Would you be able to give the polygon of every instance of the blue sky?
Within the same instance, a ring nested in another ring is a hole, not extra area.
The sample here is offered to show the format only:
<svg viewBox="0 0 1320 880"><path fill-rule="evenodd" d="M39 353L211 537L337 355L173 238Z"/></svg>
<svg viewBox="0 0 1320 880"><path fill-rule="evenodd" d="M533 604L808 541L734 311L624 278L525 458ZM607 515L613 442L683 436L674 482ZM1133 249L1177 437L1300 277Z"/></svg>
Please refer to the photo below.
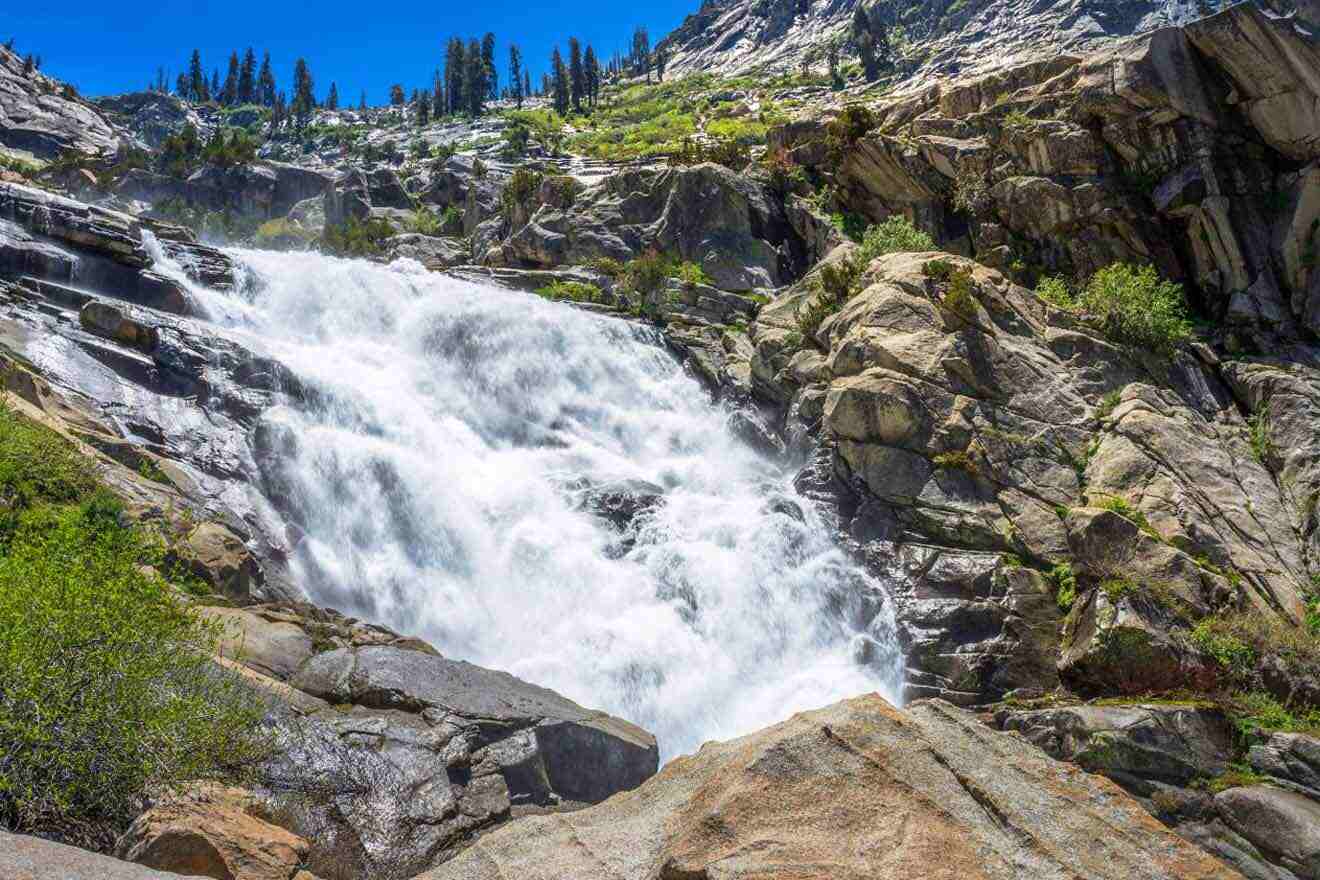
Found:
<svg viewBox="0 0 1320 880"><path fill-rule="evenodd" d="M300 54L308 59L320 98L334 79L343 101L355 103L364 88L372 104L386 103L389 85L400 81L409 90L430 83L432 71L440 64L444 41L452 34L478 37L490 30L496 34L502 84L507 70L507 46L517 41L535 77L546 68L552 46L574 36L594 45L603 60L617 48L623 50L636 24L647 25L654 43L697 8L701 0L651 0L631 3L612 0L584 0L575 4L518 0L474 0L421 3L411 0L377 3L349 3L333 0L315 5L253 0L115 3L104 0L62 0L58 2L20 4L21 13L2 15L0 42L14 36L17 51L42 55L44 72L68 81L90 96L141 90L160 64L166 66L172 81L196 46L208 70L219 66L223 78L230 51L253 45L258 57L269 48L280 87L288 89L294 61Z"/></svg>

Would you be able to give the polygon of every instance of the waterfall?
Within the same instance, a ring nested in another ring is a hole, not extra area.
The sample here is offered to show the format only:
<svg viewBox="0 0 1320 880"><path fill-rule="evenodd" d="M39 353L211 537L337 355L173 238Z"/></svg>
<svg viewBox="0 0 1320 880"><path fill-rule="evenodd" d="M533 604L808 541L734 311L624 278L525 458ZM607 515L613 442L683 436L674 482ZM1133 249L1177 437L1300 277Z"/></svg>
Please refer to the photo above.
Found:
<svg viewBox="0 0 1320 880"><path fill-rule="evenodd" d="M885 588L837 549L818 513L792 490L792 469L766 460L729 433L723 411L666 351L657 331L522 294L453 280L404 260L387 267L317 255L233 250L248 276L236 293L192 289L215 325L280 360L298 380L300 392L264 414L255 434L267 529L289 536L291 574L312 601L427 639L447 656L503 670L635 722L656 734L665 757L692 751L708 739L736 736L846 696L877 690L896 702L901 684L901 659ZM583 504L593 488L627 479L663 487L663 502L641 512L622 532Z"/></svg>

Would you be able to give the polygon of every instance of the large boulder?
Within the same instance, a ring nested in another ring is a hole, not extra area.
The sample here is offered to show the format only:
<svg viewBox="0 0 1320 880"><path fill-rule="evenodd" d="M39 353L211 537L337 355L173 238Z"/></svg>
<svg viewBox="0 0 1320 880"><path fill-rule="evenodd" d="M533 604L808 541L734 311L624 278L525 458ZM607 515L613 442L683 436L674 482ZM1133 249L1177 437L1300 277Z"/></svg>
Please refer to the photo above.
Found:
<svg viewBox="0 0 1320 880"><path fill-rule="evenodd" d="M324 209L324 221L327 226L339 226L351 219L359 221L366 220L371 214L372 204L365 175L359 170L350 170L333 180L323 195Z"/></svg>
<svg viewBox="0 0 1320 880"><path fill-rule="evenodd" d="M261 818L258 799L241 789L200 783L166 798L139 816L116 844L116 854L125 860L156 869L230 880L291 880L298 873L309 849L308 842Z"/></svg>
<svg viewBox="0 0 1320 880"><path fill-rule="evenodd" d="M1228 789L1215 797L1215 805L1227 825L1261 851L1270 861L1287 869L1303 880L1320 880L1320 803L1297 793L1267 785L1253 785Z"/></svg>
<svg viewBox="0 0 1320 880"><path fill-rule="evenodd" d="M1170 833L1112 783L1052 760L1017 738L986 729L973 717L939 701L921 703L902 713L872 694L808 713L735 741L706 744L697 754L674 760L643 787L581 812L527 819L493 833L424 877L428 880L507 878L571 880L601 877L602 863L616 880L713 877L873 878L878 877L1014 878L1234 878L1236 872Z"/></svg>
<svg viewBox="0 0 1320 880"><path fill-rule="evenodd" d="M203 139L209 137L211 128L188 102L172 94L153 91L146 91L99 98L94 101L97 107L148 147L158 149L169 136L180 133L188 126L193 127Z"/></svg>

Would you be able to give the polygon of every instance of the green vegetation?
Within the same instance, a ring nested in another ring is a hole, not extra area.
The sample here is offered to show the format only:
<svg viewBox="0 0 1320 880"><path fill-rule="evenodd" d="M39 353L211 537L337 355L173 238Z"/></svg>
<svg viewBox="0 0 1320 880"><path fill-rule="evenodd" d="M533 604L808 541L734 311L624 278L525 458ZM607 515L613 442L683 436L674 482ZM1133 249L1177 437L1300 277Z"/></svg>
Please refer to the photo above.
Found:
<svg viewBox="0 0 1320 880"><path fill-rule="evenodd" d="M1211 794L1217 794L1231 788L1253 785L1268 782L1270 778L1254 771L1249 765L1239 763L1231 765L1224 773L1212 778L1195 780L1193 784L1197 787Z"/></svg>
<svg viewBox="0 0 1320 880"><path fill-rule="evenodd" d="M1137 585L1128 578L1110 578L1101 582L1099 587L1111 601L1116 603L1126 597L1134 595L1140 592Z"/></svg>
<svg viewBox="0 0 1320 880"><path fill-rule="evenodd" d="M1061 611L1066 613L1070 611L1076 599L1076 577L1070 563L1065 562L1056 564L1048 573L1048 577L1055 589L1056 602Z"/></svg>
<svg viewBox="0 0 1320 880"><path fill-rule="evenodd" d="M1255 649L1236 634L1234 625L1222 618L1208 617L1198 622L1191 632L1191 641L1198 648L1215 659L1221 666L1237 675L1247 675L1258 660Z"/></svg>
<svg viewBox="0 0 1320 880"><path fill-rule="evenodd" d="M0 488L7 501L0 523L0 782L0 825L21 831L54 833L86 843L105 843L131 819L146 793L189 779L233 778L263 754L266 744L257 731L263 706L239 678L222 671L209 661L220 633L199 619L158 574L164 557L161 540L138 527L124 525L121 502L98 485L91 465L58 435L0 404Z"/></svg>
<svg viewBox="0 0 1320 880"><path fill-rule="evenodd" d="M1257 691L1235 693L1229 701L1228 708L1240 737L1248 743L1259 735L1276 732L1301 733L1313 736L1320 735L1320 709L1310 708L1299 711L1291 710L1269 694Z"/></svg>
<svg viewBox="0 0 1320 880"><path fill-rule="evenodd" d="M1135 524L1140 530L1156 540L1164 540L1149 522L1144 512L1134 506L1123 497L1109 495L1094 502L1094 506L1116 513Z"/></svg>
<svg viewBox="0 0 1320 880"><path fill-rule="evenodd" d="M933 464L940 470L959 470L975 477L979 472L976 462L967 451L960 450L936 454L932 459Z"/></svg>
<svg viewBox="0 0 1320 880"><path fill-rule="evenodd" d="M601 289L596 285L582 282L562 281L555 281L550 284L534 291L538 296L553 301L565 301L591 303L599 303L604 301Z"/></svg>
<svg viewBox="0 0 1320 880"><path fill-rule="evenodd" d="M351 217L339 225L326 225L322 237L322 247L328 253L339 256L352 257L364 257L377 255L383 252L385 240L394 234L393 227L384 219L372 218L361 220Z"/></svg>
<svg viewBox="0 0 1320 880"><path fill-rule="evenodd" d="M429 236L437 236L441 234L443 223L442 219L425 206L421 204L406 221L406 229L410 232L418 233Z"/></svg>
<svg viewBox="0 0 1320 880"><path fill-rule="evenodd" d="M927 233L916 228L909 219L901 215L893 215L882 222L869 228L862 237L861 256L868 263L877 257L893 253L918 252L930 252L938 249L932 237Z"/></svg>
<svg viewBox="0 0 1320 880"><path fill-rule="evenodd" d="M1107 419L1113 412L1121 400L1121 391L1116 389L1105 394L1101 400L1097 408L1097 418L1101 420Z"/></svg>
<svg viewBox="0 0 1320 880"><path fill-rule="evenodd" d="M1268 407L1264 402L1249 419L1250 442L1253 454L1258 463L1265 465L1274 453L1269 436L1269 414Z"/></svg>
<svg viewBox="0 0 1320 880"><path fill-rule="evenodd" d="M1037 289L1037 294L1055 306L1080 312L1110 339L1120 343L1167 353L1191 336L1191 323L1188 318L1185 298L1181 285L1161 280L1153 266L1135 266L1119 262L1098 271L1079 293L1074 294L1061 279L1043 279Z"/></svg>
<svg viewBox="0 0 1320 880"><path fill-rule="evenodd" d="M528 166L520 166L513 173L501 193L501 205L506 217L511 216L515 210L521 208L530 209L542 183L543 176L539 170Z"/></svg>

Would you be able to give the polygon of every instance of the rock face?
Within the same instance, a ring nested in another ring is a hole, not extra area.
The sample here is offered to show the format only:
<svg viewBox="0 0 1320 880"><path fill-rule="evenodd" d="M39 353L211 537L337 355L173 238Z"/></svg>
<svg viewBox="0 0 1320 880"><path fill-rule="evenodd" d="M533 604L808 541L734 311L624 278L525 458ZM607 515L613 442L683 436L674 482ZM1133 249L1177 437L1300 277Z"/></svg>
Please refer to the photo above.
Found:
<svg viewBox="0 0 1320 880"><path fill-rule="evenodd" d="M53 159L70 150L85 154L114 153L124 142L123 137L99 112L65 87L39 72L25 73L23 58L0 46L0 146L26 151L42 159Z"/></svg>
<svg viewBox="0 0 1320 880"><path fill-rule="evenodd" d="M899 712L872 695L806 713L754 735L725 743L709 743L693 756L677 759L641 788L579 813L529 818L485 836L451 861L423 876L429 880L504 878L598 878L603 870L620 880L701 877L863 878L920 876L958 878L1232 878L1236 872L1172 835L1111 783L1048 758L1016 738L990 731L969 715L936 700Z"/></svg>
<svg viewBox="0 0 1320 880"><path fill-rule="evenodd" d="M242 609L216 608L204 612L226 628L224 655L277 702L271 718L280 748L263 774L262 802L283 826L311 843L305 862L310 871L324 877L411 876L452 853L461 842L518 814L590 804L640 785L657 770L658 752L654 738L627 722L584 708L552 692L498 672L446 659L425 643L305 605L259 605Z"/></svg>
<svg viewBox="0 0 1320 880"><path fill-rule="evenodd" d="M204 141L210 136L211 128L191 105L177 96L152 91L97 98L94 103L102 112L148 147L159 148L168 136L182 132L190 124Z"/></svg>
<svg viewBox="0 0 1320 880"><path fill-rule="evenodd" d="M949 75L982 73L1046 55L1092 51L1115 39L1189 21L1223 6L1188 0L1138 0L1117 4L1103 0L1054 0L1045 3L1022 0L971 0L959 3L931 0L708 0L658 45L668 56L667 70L677 75L705 72L724 74L763 70L795 72L807 64L818 74L826 71L826 45L835 39L843 42L843 57L857 57L854 23L860 8L879 47L885 73L905 81L926 84ZM1297 14L1307 28L1320 24L1320 14L1308 0L1260 0L1259 5L1276 14Z"/></svg>

